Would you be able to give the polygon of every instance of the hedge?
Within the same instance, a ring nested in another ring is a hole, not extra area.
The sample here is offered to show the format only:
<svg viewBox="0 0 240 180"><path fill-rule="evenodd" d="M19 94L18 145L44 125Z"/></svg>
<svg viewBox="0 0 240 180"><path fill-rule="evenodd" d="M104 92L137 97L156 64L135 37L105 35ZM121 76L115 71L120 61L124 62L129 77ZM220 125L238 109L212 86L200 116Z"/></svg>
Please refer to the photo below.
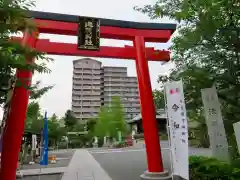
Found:
<svg viewBox="0 0 240 180"><path fill-rule="evenodd" d="M199 156L191 156L189 160L190 178L190 179L195 180L240 180L240 167L235 164L229 164L225 162L212 158Z"/></svg>

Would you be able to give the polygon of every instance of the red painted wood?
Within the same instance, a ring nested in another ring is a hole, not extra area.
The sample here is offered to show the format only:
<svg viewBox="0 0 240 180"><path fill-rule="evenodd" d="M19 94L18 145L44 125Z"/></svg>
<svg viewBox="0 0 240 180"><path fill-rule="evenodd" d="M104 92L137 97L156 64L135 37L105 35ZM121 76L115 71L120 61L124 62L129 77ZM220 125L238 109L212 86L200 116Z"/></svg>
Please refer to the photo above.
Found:
<svg viewBox="0 0 240 180"><path fill-rule="evenodd" d="M42 52L45 52L49 54L58 55L82 56L97 57L107 58L126 59L136 59L136 51L134 47L112 47L102 46L99 51L78 50L76 44L50 42L46 40L39 40L37 44L36 49ZM170 59L170 53L169 51L165 51L155 50L152 48L146 48L147 58L148 59L154 61L169 61Z"/></svg>
<svg viewBox="0 0 240 180"><path fill-rule="evenodd" d="M39 39L36 45L36 49L41 52L46 52L47 54L56 55L80 56L97 57L107 58L124 59L130 59L135 60L136 58L136 51L135 47L131 46L119 47L115 47L101 46L100 51L96 51L80 50L77 49L77 44L51 42L47 39ZM170 52L165 50L156 50L153 48L145 48L146 50L146 55L148 60L151 61L169 61L170 59ZM18 38L14 38L14 40L20 41L22 39Z"/></svg>
<svg viewBox="0 0 240 180"><path fill-rule="evenodd" d="M156 115L155 108L153 100L151 84L149 72L148 64L146 60L145 48L144 37L138 36L136 37L135 38L134 45L136 48L136 56L137 54L136 65L138 82L140 98L141 108L142 120L144 132L144 137L146 148L146 153L148 165L148 171L151 172L164 172L163 165L161 154L160 144L157 126Z"/></svg>
<svg viewBox="0 0 240 180"><path fill-rule="evenodd" d="M18 166L18 157L20 150L24 128L24 122L25 122L29 96L29 89L23 86L15 87L13 93L12 99L11 101L11 105L8 118L6 122L6 129L4 133L3 140L3 145L2 150L1 161L0 180L16 180L16 170ZM26 70L19 70L18 68L16 75L18 80L25 84L29 86L31 83L32 75L32 71ZM31 35L26 31L22 40L22 45L32 48L36 47L37 35L39 34L35 33ZM27 62L31 63L32 58L27 58ZM25 79L25 81L22 80Z"/></svg>
<svg viewBox="0 0 240 180"><path fill-rule="evenodd" d="M117 39L122 40L134 40L135 35L136 36L143 36L146 42L166 42L170 39L171 35L171 30L145 30L126 28L113 27L105 26L101 26L100 28L100 32L101 38ZM74 23L64 22L45 20L41 20L37 19L38 20L35 20L37 28L38 28L41 33L59 34L77 36L78 27L78 23Z"/></svg>

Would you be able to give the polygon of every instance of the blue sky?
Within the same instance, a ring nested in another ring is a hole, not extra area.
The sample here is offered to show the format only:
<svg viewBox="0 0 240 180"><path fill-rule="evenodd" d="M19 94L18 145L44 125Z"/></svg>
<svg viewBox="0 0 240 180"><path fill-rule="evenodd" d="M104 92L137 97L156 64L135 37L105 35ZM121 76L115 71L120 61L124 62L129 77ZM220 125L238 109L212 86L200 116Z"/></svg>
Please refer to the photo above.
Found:
<svg viewBox="0 0 240 180"><path fill-rule="evenodd" d="M152 4L155 2L151 0L123 0L119 1L113 0L74 0L37 0L36 6L35 10L58 13L97 17L142 22L149 22L170 23L174 22L167 19L151 20L146 16L133 10L133 6L137 5L141 6L145 4ZM55 60L47 65L52 70L51 74L35 74L32 81L41 80L42 82L42 86L51 85L55 85L53 89L46 94L40 101L41 108L48 111L50 115L55 113L59 116L64 115L65 111L71 108L71 99L72 77L72 60L78 59L82 57L58 56L49 56ZM173 67L173 63L168 63L163 66L158 62L150 62L149 65L152 87L154 90L160 86L156 83L158 75L169 73L169 69ZM121 66L128 67L128 74L132 76L136 76L135 61L124 60L106 59L94 58L102 61L103 65L114 66ZM77 37L62 36L58 35L41 34L39 38L46 38L56 42L62 42L77 43ZM102 39L101 41L101 45L116 46L132 45L132 42ZM145 46L154 47L157 49L167 49L171 45L171 41L165 44L149 43Z"/></svg>

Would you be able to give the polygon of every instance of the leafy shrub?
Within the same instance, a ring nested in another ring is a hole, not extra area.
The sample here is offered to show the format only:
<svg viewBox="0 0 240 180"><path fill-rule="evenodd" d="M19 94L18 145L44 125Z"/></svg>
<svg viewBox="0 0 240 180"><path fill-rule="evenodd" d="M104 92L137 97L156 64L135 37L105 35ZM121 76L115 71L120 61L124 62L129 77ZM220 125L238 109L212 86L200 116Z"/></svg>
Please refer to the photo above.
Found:
<svg viewBox="0 0 240 180"><path fill-rule="evenodd" d="M233 160L232 161L232 165L235 167L239 167L240 169L240 158L238 158Z"/></svg>
<svg viewBox="0 0 240 180"><path fill-rule="evenodd" d="M190 168L190 179L199 180L240 180L240 167L236 167L225 162L212 158L197 156L191 156L189 160Z"/></svg>

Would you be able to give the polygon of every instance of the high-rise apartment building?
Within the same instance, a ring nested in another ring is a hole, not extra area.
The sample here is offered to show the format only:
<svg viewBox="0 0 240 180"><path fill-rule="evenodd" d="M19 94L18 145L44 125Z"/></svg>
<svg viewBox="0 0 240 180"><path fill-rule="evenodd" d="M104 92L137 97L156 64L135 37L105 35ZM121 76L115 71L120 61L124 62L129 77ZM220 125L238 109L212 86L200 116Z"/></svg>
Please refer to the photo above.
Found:
<svg viewBox="0 0 240 180"><path fill-rule="evenodd" d="M127 120L132 118L140 113L140 108L137 78L127 76L127 67L116 67L102 66L101 62L88 58L73 61L73 76L72 99L72 110L77 118L81 120L86 120L93 117L97 116L99 110L102 105L110 105L113 96L119 96L123 105Z"/></svg>
<svg viewBox="0 0 240 180"><path fill-rule="evenodd" d="M83 59L81 60L77 60L73 61L73 78L72 83L73 81L72 90L72 110L75 116L80 119L82 120L91 118L97 115L102 104L102 98L101 100L103 88L102 87L102 73L101 62L95 61L97 60L87 59Z"/></svg>
<svg viewBox="0 0 240 180"><path fill-rule="evenodd" d="M127 118L132 118L140 112L139 96L138 89L138 85L137 78L135 77L128 77L127 74L127 68L125 67L105 67L107 66L103 67L104 91L104 104L110 104L111 101L113 96L117 96L121 97L122 105L124 106L125 112Z"/></svg>

